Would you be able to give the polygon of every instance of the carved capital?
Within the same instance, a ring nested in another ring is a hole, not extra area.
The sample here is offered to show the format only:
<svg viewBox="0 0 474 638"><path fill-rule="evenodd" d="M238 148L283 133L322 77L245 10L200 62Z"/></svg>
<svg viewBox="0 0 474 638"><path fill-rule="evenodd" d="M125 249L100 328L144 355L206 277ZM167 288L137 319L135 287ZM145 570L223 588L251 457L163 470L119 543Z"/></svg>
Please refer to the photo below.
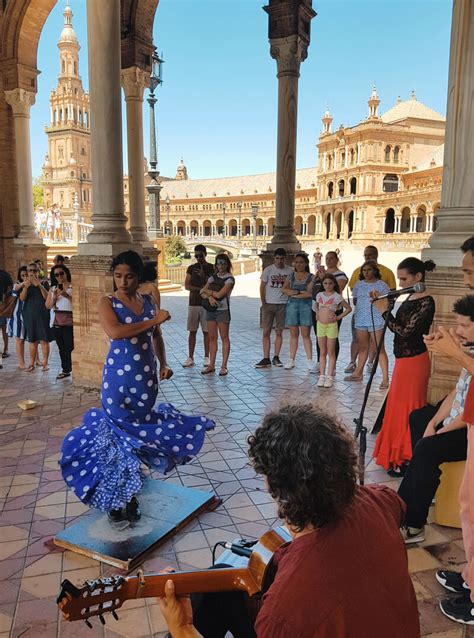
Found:
<svg viewBox="0 0 474 638"><path fill-rule="evenodd" d="M149 84L149 74L140 68L135 66L136 67L130 67L121 71L121 81L126 100L130 99L143 101L144 90Z"/></svg>
<svg viewBox="0 0 474 638"><path fill-rule="evenodd" d="M292 35L287 37L274 39L270 40L270 54L277 62L277 77L288 75L299 77L300 63L306 59L308 51L308 43L297 35Z"/></svg>
<svg viewBox="0 0 474 638"><path fill-rule="evenodd" d="M34 93L21 88L17 88L11 90L5 91L5 101L11 106L14 117L29 117L31 107L35 102L35 95Z"/></svg>

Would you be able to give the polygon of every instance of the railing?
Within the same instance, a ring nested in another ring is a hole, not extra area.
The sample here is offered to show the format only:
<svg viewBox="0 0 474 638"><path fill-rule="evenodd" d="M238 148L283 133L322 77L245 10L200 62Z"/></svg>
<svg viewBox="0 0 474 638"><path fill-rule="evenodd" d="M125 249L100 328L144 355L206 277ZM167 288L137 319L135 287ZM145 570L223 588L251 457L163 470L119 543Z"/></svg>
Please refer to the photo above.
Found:
<svg viewBox="0 0 474 638"><path fill-rule="evenodd" d="M187 266L165 266L165 273L164 278L168 279L175 284L184 285L186 274Z"/></svg>
<svg viewBox="0 0 474 638"><path fill-rule="evenodd" d="M87 241L87 235L93 230L93 226L92 224L82 223L78 223L78 241L83 242Z"/></svg>

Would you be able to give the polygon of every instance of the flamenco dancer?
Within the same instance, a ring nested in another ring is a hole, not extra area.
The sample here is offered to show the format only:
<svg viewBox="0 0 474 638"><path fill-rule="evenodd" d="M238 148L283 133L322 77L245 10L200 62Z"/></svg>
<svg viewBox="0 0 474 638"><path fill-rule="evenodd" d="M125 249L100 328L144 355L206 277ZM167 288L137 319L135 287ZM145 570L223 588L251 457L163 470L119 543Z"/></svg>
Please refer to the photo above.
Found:
<svg viewBox="0 0 474 638"><path fill-rule="evenodd" d="M134 250L118 254L112 264L115 293L103 297L99 303L99 315L102 328L110 339L110 348L104 365L101 398L102 407L89 409L84 416L82 425L72 430L64 439L60 463L62 474L69 488L88 506L107 512L111 521L138 521L141 515L136 495L142 486L141 464L165 474L177 465L186 463L199 452L203 444L206 430L214 429L214 422L203 416L185 415L168 403L161 403L154 407L158 391L157 371L152 342L154 331L171 317L167 311L157 309L150 295L140 295L138 288L143 266L142 258Z"/></svg>

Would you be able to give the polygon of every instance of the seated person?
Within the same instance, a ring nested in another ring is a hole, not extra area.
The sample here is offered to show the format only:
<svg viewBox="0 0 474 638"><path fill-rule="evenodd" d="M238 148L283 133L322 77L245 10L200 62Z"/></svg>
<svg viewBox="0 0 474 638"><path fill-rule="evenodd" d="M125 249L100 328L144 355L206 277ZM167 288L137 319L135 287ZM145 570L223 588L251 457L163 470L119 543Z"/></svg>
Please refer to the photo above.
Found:
<svg viewBox="0 0 474 638"><path fill-rule="evenodd" d="M353 438L347 430L333 418L310 405L286 405L265 417L262 424L249 439L249 455L256 472L264 476L270 493L278 505L278 511L294 539L275 553L276 577L265 595L253 626L235 630L234 620L246 616L241 592L202 595L193 599L194 610L188 597L175 597L173 581L166 581L165 596L157 600L174 638L223 638L229 629L236 638L365 638L373 636L417 638L420 634L416 597L408 572L406 551L399 530L404 512L403 502L391 489L381 486L357 486L358 460Z"/></svg>
<svg viewBox="0 0 474 638"><path fill-rule="evenodd" d="M462 369L456 388L437 406L428 405L413 411L409 417L413 455L398 491L399 496L405 501L407 508L402 534L407 544L424 541L425 536L424 527L426 523L430 506L440 482L440 465L446 462L466 460L467 440L466 425L462 419L463 408L471 376L466 369Z"/></svg>

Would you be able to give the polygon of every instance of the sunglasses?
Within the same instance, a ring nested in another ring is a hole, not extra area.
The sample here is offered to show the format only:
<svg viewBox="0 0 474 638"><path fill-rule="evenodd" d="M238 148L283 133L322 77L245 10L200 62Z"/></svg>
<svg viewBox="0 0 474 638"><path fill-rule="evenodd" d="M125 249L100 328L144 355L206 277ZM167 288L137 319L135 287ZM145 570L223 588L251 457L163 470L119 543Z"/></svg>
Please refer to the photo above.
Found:
<svg viewBox="0 0 474 638"><path fill-rule="evenodd" d="M227 265L227 262L224 260L217 260L216 263L218 265Z"/></svg>

